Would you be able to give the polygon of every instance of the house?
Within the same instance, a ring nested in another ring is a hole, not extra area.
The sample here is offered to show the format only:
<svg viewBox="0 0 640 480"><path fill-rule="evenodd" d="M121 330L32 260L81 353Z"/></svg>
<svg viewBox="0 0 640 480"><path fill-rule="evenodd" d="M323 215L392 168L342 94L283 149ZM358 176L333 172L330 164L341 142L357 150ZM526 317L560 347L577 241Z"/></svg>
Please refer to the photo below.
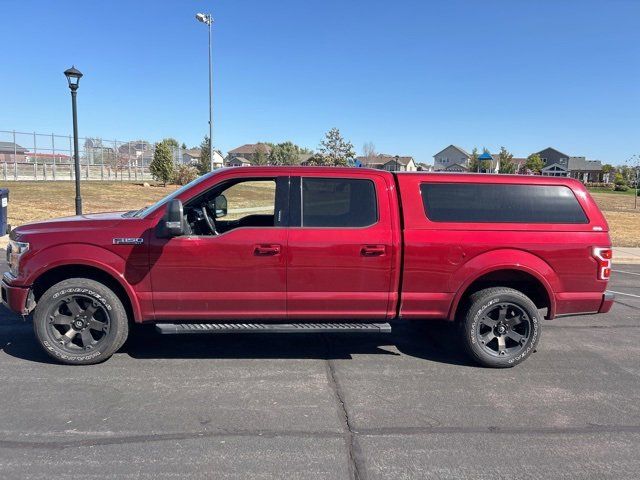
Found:
<svg viewBox="0 0 640 480"><path fill-rule="evenodd" d="M233 163L233 160L241 158L242 159L250 164L255 164L261 154L266 157L270 154L272 148L268 145L263 143L256 143L254 144L246 144L229 151L225 161L228 166L235 166L235 163L242 163L242 161Z"/></svg>
<svg viewBox="0 0 640 480"><path fill-rule="evenodd" d="M579 180L584 183L591 182L603 182L602 162L598 160L588 160L583 156L570 156L551 147L549 147L537 153L544 162L545 166L540 173L545 176L558 176L574 178Z"/></svg>
<svg viewBox="0 0 640 480"><path fill-rule="evenodd" d="M247 159L243 157L237 156L239 157L234 157L230 159L227 159L226 164L226 166L231 167L243 167L252 166L253 164L252 162Z"/></svg>
<svg viewBox="0 0 640 480"><path fill-rule="evenodd" d="M470 154L461 148L454 145L450 145L434 155L434 164L433 171L441 171L464 172L468 171L469 163L471 156Z"/></svg>
<svg viewBox="0 0 640 480"><path fill-rule="evenodd" d="M21 162L25 161L25 154L27 153L27 149L13 142L8 142L0 141L0 162Z"/></svg>
<svg viewBox="0 0 640 480"><path fill-rule="evenodd" d="M197 148L192 149L188 149L182 151L182 161L183 163L192 165L196 164L200 161L201 155L201 149ZM220 151L214 150L213 153L213 163L214 169L220 168L224 166L224 158Z"/></svg>
<svg viewBox="0 0 640 480"><path fill-rule="evenodd" d="M386 154L376 154L378 155L367 157L364 156L356 157L356 161L360 163L363 167L379 169L390 171L417 171L417 166L412 156L398 156Z"/></svg>

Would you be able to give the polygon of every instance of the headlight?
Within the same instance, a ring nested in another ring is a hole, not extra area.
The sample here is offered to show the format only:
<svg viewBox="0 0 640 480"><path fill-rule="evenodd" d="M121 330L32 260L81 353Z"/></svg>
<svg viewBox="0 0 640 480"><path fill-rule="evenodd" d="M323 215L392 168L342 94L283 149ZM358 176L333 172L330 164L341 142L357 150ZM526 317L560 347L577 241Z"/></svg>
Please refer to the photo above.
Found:
<svg viewBox="0 0 640 480"><path fill-rule="evenodd" d="M16 277L19 276L19 264L21 256L29 250L29 243L10 240L7 249L6 253L7 257L7 262L9 266L10 273Z"/></svg>

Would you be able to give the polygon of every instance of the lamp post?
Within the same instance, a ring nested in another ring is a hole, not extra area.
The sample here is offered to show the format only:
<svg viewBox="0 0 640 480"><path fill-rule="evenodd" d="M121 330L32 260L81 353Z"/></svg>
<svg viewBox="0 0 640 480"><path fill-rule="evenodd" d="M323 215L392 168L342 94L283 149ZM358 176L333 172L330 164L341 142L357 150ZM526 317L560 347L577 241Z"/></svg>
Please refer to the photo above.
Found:
<svg viewBox="0 0 640 480"><path fill-rule="evenodd" d="M74 142L75 183L76 190L75 203L76 215L82 215L82 200L80 190L80 171L78 130L77 121L77 109L76 98L79 81L83 74L73 66L64 72L64 73L68 81L68 84L71 91L72 103L73 128Z"/></svg>
<svg viewBox="0 0 640 480"><path fill-rule="evenodd" d="M195 18L200 22L206 24L208 27L209 33L208 37L209 41L209 114L209 138L210 142L209 149L211 172L214 168L213 149L213 114L212 91L212 52L211 39L213 19L211 14L198 13Z"/></svg>

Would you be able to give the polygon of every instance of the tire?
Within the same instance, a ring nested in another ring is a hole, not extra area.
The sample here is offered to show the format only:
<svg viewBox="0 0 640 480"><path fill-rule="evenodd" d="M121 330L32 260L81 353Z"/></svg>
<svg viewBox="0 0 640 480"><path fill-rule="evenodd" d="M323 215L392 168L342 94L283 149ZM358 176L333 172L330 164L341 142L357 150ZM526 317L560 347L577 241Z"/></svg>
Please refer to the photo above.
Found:
<svg viewBox="0 0 640 480"><path fill-rule="evenodd" d="M60 282L48 289L40 298L34 311L33 320L36 337L43 349L54 359L61 363L73 365L88 365L103 362L112 356L126 341L128 334L128 321L126 311L119 297L110 289L103 284L90 279L80 278L72 278Z"/></svg>
<svg viewBox="0 0 640 480"><path fill-rule="evenodd" d="M484 367L502 368L512 367L522 362L535 350L541 336L541 323L537 308L533 302L519 290L503 287L486 288L475 293L469 298L469 307L460 322L462 337L465 348L472 359Z"/></svg>

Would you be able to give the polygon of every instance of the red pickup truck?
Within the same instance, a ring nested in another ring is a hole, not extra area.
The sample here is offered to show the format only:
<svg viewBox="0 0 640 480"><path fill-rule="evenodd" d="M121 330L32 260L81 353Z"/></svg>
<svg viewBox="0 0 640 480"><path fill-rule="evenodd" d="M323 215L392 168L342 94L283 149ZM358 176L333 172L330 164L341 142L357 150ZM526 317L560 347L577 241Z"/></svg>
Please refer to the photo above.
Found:
<svg viewBox="0 0 640 480"><path fill-rule="evenodd" d="M612 253L607 222L582 184L572 179L528 176L427 173L397 173L357 168L253 167L221 169L198 179L151 206L136 211L75 216L21 226L11 232L7 254L10 270L2 276L2 301L12 310L25 315L32 312L36 338L52 357L67 364L91 364L107 359L124 344L131 323L154 323L161 333L390 331L390 319L446 319L459 324L465 349L483 366L511 367L532 354L540 338L540 318L610 311L614 297L606 291Z"/></svg>

